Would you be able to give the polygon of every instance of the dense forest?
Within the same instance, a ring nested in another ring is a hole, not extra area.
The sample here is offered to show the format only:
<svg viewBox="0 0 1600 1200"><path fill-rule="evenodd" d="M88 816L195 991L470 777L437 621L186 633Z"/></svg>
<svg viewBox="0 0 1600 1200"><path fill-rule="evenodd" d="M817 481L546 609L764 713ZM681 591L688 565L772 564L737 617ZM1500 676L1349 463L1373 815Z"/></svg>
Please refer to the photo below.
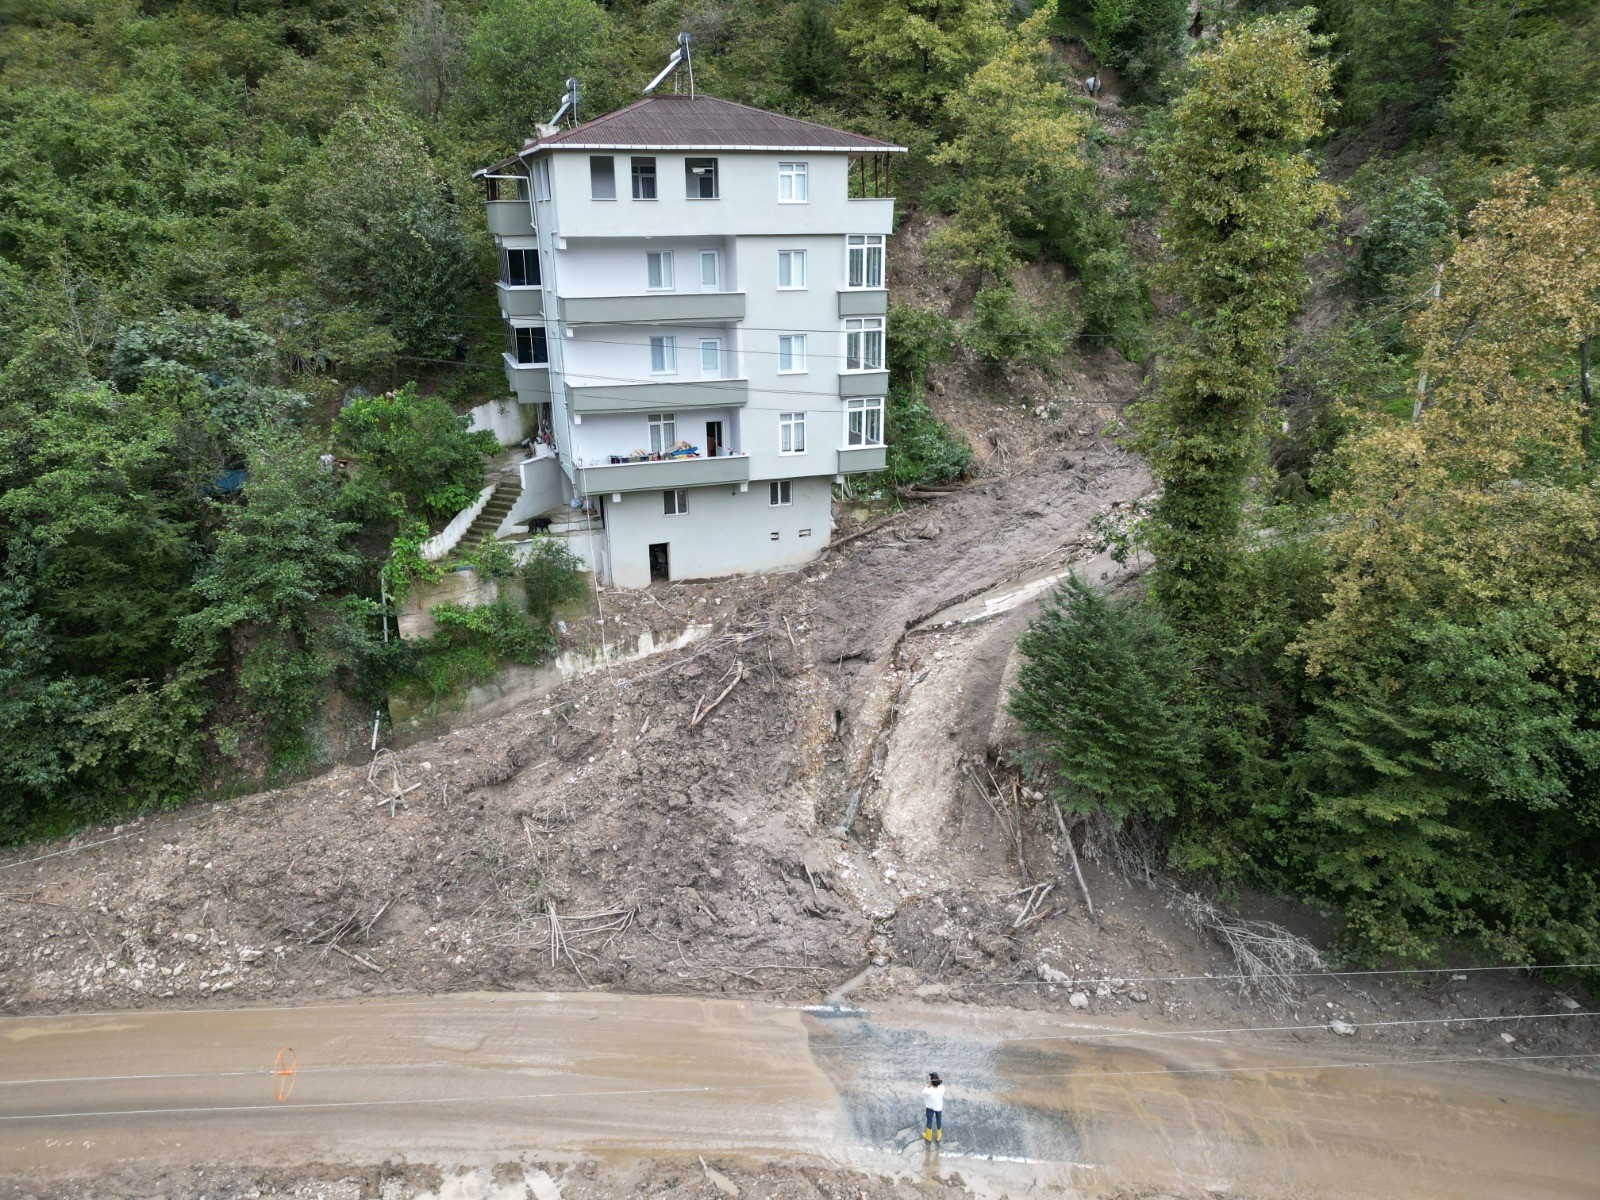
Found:
<svg viewBox="0 0 1600 1200"><path fill-rule="evenodd" d="M1345 912L1353 952L1418 956L1463 939L1522 962L1600 954L1600 529L1589 375L1600 318L1600 27L1585 0L1331 0L1319 5L1070 0L1035 8L989 0L290 0L10 0L0 14L0 841L251 787L328 762L340 725L365 727L396 686L441 690L551 648L550 609L570 588L569 564L546 560L525 573L530 606L447 612L427 643L384 639L379 603L429 573L416 547L479 487L482 442L457 414L502 392L492 247L469 176L531 135L576 74L589 117L633 100L686 28L702 91L902 141L911 151L895 182L901 209L930 219L929 261L964 283L947 309L896 307L891 320L891 482L959 475L969 456L923 402L927 371L952 358L997 377L1110 347L1149 369L1153 386L1128 426L1162 487L1151 507L1107 538L1156 563L1133 599L1071 589L1027 634L1028 664L1013 700L1062 804L1147 825L1174 869L1317 897ZM1070 61L1113 71L1137 131L1113 150ZM1073 286L1045 298L1015 285L1020 268L1059 263ZM353 477L322 469L329 452L361 463Z"/></svg>

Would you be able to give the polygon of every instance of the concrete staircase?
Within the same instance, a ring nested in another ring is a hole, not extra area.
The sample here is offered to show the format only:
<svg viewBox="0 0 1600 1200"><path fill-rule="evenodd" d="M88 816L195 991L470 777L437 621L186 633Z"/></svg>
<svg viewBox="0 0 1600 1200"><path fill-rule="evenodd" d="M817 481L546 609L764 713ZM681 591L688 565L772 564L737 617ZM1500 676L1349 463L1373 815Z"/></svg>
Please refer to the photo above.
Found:
<svg viewBox="0 0 1600 1200"><path fill-rule="evenodd" d="M500 480L484 508L465 533L458 549L474 547L488 541L494 540L496 532L514 506L520 494L520 483L515 478Z"/></svg>

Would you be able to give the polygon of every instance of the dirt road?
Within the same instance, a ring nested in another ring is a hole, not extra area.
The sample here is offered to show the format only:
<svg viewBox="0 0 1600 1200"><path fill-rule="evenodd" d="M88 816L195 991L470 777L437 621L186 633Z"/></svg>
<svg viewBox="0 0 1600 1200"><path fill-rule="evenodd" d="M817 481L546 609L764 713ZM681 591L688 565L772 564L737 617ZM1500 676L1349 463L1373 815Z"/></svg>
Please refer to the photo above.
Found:
<svg viewBox="0 0 1600 1200"><path fill-rule="evenodd" d="M396 1156L453 1166L533 1159L569 1164L584 1156L765 1158L804 1155L883 1174L960 1175L978 1194L1020 1193L1042 1183L1079 1195L1204 1192L1269 1197L1591 1197L1600 1160L1600 1084L1509 1061L1421 1063L1321 1035L1311 1044L999 1010L913 1009L828 1017L763 1002L586 994L397 999L291 1008L17 1018L0 1022L0 1194L100 1179L136 1159L142 1172L225 1163L379 1163ZM929 1159L915 1133L919 1074L934 1066L949 1079L949 1135L941 1155ZM283 1045L295 1047L299 1070L288 1102L276 1103L271 1065Z"/></svg>

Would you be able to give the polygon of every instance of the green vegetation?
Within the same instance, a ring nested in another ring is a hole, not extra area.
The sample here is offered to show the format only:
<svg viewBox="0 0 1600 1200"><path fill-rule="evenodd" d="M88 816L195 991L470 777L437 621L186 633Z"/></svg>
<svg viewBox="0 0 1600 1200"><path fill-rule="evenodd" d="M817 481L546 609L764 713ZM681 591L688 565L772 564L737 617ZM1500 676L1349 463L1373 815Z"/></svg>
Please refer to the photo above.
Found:
<svg viewBox="0 0 1600 1200"><path fill-rule="evenodd" d="M1164 488L1139 536L1156 557L1146 595L1113 604L1072 589L1030 629L1012 709L1037 739L1039 765L1062 803L1133 815L1155 826L1176 869L1320 898L1343 912L1346 950L1358 960L1420 959L1468 947L1510 962L1591 961L1600 948L1600 593L1593 552L1600 525L1590 373L1600 318L1600 185L1592 146L1551 97L1559 91L1576 115L1593 111L1595 82L1592 19L1572 5L1356 4L1241 24L1190 63L1157 164L1165 208L1163 282L1185 307L1168 332L1156 396L1138 415L1138 436ZM1352 183L1370 218L1343 266L1321 275L1326 299L1352 308L1281 353L1309 286L1318 228L1330 202L1302 148L1326 117L1329 85L1347 100L1344 123L1410 121L1408 142L1367 162ZM1333 76L1313 30L1332 32L1352 54ZM1525 80L1512 77L1523 46L1547 50Z"/></svg>

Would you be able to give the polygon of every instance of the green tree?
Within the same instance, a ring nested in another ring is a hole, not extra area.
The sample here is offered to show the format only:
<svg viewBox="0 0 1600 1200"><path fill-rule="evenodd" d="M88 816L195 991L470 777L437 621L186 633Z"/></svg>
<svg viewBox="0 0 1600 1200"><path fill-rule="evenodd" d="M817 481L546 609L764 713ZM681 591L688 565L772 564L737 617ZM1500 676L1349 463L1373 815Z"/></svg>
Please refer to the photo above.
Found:
<svg viewBox="0 0 1600 1200"><path fill-rule="evenodd" d="M470 504L482 486L483 456L498 448L492 433L468 431L468 418L456 415L438 397L420 397L413 382L396 391L351 399L342 409L334 422L334 436L358 463L358 474L344 501L347 510L372 519L400 519L405 509L441 517L451 516Z"/></svg>
<svg viewBox="0 0 1600 1200"><path fill-rule="evenodd" d="M977 66L991 59L1004 43L1005 31L1002 8L996 0L840 0L837 34L870 94L882 97L894 115L923 119L936 118L943 102Z"/></svg>
<svg viewBox="0 0 1600 1200"><path fill-rule="evenodd" d="M491 0L467 39L468 73L487 123L499 143L517 146L555 111L569 76L583 77L608 31L604 13L592 0Z"/></svg>
<svg viewBox="0 0 1600 1200"><path fill-rule="evenodd" d="M794 10L793 29L785 55L784 65L789 86L798 94L814 99L824 99L831 94L839 72L839 48L827 0L801 0Z"/></svg>
<svg viewBox="0 0 1600 1200"><path fill-rule="evenodd" d="M1099 60L1117 69L1131 86L1140 90L1152 89L1177 60L1188 16L1188 0L1089 0L1093 31L1087 45Z"/></svg>
<svg viewBox="0 0 1600 1200"><path fill-rule="evenodd" d="M1318 45L1303 15L1260 19L1225 33L1215 45L1195 57L1173 111L1173 134L1156 163L1167 205L1163 227L1165 284L1182 305L1161 366L1157 398L1139 407L1137 440L1162 488L1151 527L1151 546L1157 558L1156 595L1179 628L1191 629L1223 618L1229 563L1238 552L1245 486L1263 445L1261 417L1277 386L1279 351L1287 325L1307 290L1306 256L1318 240L1317 224L1332 211L1332 188L1320 182L1306 143L1321 131L1329 106L1330 63L1314 56Z"/></svg>
<svg viewBox="0 0 1600 1200"><path fill-rule="evenodd" d="M1119 815L1166 816L1174 810L1179 790L1198 765L1199 740L1192 716L1179 699L1189 667L1158 610L1139 600L1111 600L1073 573L1017 643L1025 659L1006 706L1028 732L1043 741L1043 756L1062 786L1056 800L1075 812L1103 810Z"/></svg>

